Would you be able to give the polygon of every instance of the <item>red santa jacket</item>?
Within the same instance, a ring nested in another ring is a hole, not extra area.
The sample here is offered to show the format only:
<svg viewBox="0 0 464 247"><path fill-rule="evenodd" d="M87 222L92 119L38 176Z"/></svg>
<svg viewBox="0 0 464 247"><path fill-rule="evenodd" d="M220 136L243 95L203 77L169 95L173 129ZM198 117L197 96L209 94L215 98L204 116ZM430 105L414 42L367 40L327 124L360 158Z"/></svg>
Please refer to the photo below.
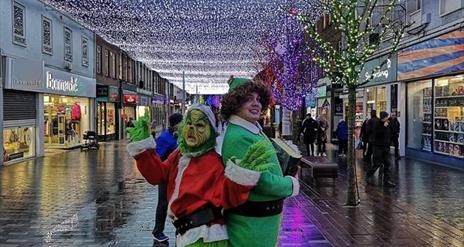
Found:
<svg viewBox="0 0 464 247"><path fill-rule="evenodd" d="M190 158L182 155L177 149L163 163L153 149L148 149L134 156L139 170L148 182L155 185L167 182L167 194L169 202L168 212L170 216L176 219L181 218L192 213L208 204L211 204L217 207L230 208L235 207L247 201L250 190L257 184L260 176L258 172L247 170L240 167L231 162L224 168L221 157L213 150L197 157ZM208 226L203 226L191 229L181 236L178 234L176 245L181 246L193 243L202 237L204 242L209 242L228 239L227 232L222 218Z"/></svg>

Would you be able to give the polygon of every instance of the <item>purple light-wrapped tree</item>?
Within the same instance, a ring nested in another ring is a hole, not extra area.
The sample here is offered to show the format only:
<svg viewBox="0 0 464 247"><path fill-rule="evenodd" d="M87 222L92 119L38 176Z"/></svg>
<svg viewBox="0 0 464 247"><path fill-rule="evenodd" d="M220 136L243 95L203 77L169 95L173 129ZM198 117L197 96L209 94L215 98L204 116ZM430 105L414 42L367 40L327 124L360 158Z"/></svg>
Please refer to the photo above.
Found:
<svg viewBox="0 0 464 247"><path fill-rule="evenodd" d="M315 99L317 91L316 84L321 75L321 71L317 65L313 62L312 52L315 48L311 45L316 44L310 40L305 40L303 28L296 18L296 11L292 10L290 15L283 17L279 26L268 35L265 44L267 51L267 61L274 73L274 78L276 81L272 84L273 95L276 100L282 104L282 106L291 111L297 111L302 104L302 100L305 95L310 94L310 98Z"/></svg>

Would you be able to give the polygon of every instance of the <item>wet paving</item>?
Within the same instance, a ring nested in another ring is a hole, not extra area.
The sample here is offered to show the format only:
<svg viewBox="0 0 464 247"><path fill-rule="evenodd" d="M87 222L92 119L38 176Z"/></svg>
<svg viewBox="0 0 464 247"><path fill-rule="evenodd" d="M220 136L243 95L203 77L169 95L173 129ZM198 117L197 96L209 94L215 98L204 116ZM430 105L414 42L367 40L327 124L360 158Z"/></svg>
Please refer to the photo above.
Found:
<svg viewBox="0 0 464 247"><path fill-rule="evenodd" d="M137 170L133 160L126 154L124 141L103 143L101 150L81 152L77 150L66 151L56 150L47 153L46 157L0 168L0 246L154 246L151 237L158 189L146 183ZM346 167L343 160L336 157L334 151L329 151L329 158L339 162L339 177L334 181L325 178L310 186L308 178L303 176L302 193L298 196L286 200L284 209L279 246L464 246L464 172L426 163L421 161L403 159L393 166L393 174L398 186L393 189L385 189L380 186L367 185L363 182L365 165L358 160L358 175L361 204L355 208L345 207L346 183ZM173 226L167 222L165 232L170 238L169 246L175 246Z"/></svg>
<svg viewBox="0 0 464 247"><path fill-rule="evenodd" d="M46 153L46 157L14 164L0 168L0 246L155 246L151 237L158 189L146 183L139 173L132 159L126 154L124 142L102 143L102 149L83 152L76 150L65 151L55 150ZM304 194L286 201L280 236L279 246L332 246L320 230L306 213L305 208L311 207L311 201ZM169 245L174 247L174 228L170 223L166 223L165 234L170 237Z"/></svg>
<svg viewBox="0 0 464 247"><path fill-rule="evenodd" d="M367 185L364 181L364 172L369 166L362 162L359 152L357 162L357 177L359 184L360 205L355 208L345 207L347 181L345 159L336 157L334 151L330 151L329 159L339 162L339 175L335 182L330 179L322 179L314 186L304 186L303 190L310 200L313 207L308 208L306 214L311 216L314 223L334 246L464 246L464 171L457 170L421 161L410 159L402 159L396 163L392 160L392 176L398 187L391 189L382 187L380 181L380 174L375 174L374 185ZM322 158L310 158L317 161ZM308 182L308 177L303 179Z"/></svg>

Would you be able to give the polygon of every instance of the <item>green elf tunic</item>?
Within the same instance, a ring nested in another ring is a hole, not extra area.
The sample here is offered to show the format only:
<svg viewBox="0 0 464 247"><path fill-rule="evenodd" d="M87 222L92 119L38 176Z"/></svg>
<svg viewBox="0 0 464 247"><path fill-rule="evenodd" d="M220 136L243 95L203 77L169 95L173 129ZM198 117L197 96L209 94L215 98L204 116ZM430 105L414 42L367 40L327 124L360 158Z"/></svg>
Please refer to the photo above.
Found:
<svg viewBox="0 0 464 247"><path fill-rule="evenodd" d="M255 217L245 216L233 213L226 213L226 221L229 237L230 245L234 247L254 246L271 247L277 245L278 236L281 220L281 213L276 215L260 217ZM233 156L239 159L243 159L249 147L253 144L264 139L268 141L269 149L273 149L272 143L263 132L259 124L253 124L235 115L232 115L225 130L223 135L217 140L222 143L217 151L222 154L224 164ZM299 183L296 178L289 176L283 176L281 168L276 155L275 154L267 160L272 164L271 168L267 171L262 173L257 185L251 192L248 199L250 201L273 201L295 195L299 193Z"/></svg>

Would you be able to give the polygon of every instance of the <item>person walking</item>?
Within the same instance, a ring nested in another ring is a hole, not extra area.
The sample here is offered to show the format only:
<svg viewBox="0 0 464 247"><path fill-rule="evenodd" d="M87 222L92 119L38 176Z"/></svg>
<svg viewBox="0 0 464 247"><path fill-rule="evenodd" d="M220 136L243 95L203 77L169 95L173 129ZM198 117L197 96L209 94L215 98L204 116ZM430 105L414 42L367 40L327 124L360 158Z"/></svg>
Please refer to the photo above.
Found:
<svg viewBox="0 0 464 247"><path fill-rule="evenodd" d="M367 122L366 133L368 141L367 153L364 161L368 163L372 163L373 148L373 144L372 144L374 137L372 133L374 128L374 126L379 120L379 118L377 116L376 110L371 110L370 118Z"/></svg>
<svg viewBox="0 0 464 247"><path fill-rule="evenodd" d="M345 120L344 119L340 119L339 123L338 123L336 132L338 141L339 141L339 146L338 155L341 156L345 156L347 152L348 132L348 127Z"/></svg>
<svg viewBox="0 0 464 247"><path fill-rule="evenodd" d="M317 137L318 133L318 125L317 121L313 119L309 113L308 112L305 119L302 124L302 130L304 138L304 142L306 146L307 154L309 156L314 156L314 143Z"/></svg>
<svg viewBox="0 0 464 247"><path fill-rule="evenodd" d="M367 134L367 125L368 119L365 119L363 122L362 127L361 125L360 139L362 143L363 156L363 160L366 161L367 161L367 148L369 140L369 138Z"/></svg>
<svg viewBox="0 0 464 247"><path fill-rule="evenodd" d="M391 139L393 146L394 144L394 149L395 159L398 160L400 159L399 148L399 141L400 127L400 123L397 118L395 112L392 112L390 116L389 121L391 129Z"/></svg>
<svg viewBox="0 0 464 247"><path fill-rule="evenodd" d="M384 187L395 187L396 185L390 181L391 174L390 173L390 167L389 154L392 134L391 133L392 129L388 120L389 114L383 111L380 114L380 120L375 121L373 127L372 137L373 151L373 165L368 172L366 176L366 181L369 185L371 182L371 178L380 166L383 165L383 183Z"/></svg>
<svg viewBox="0 0 464 247"><path fill-rule="evenodd" d="M318 136L317 140L318 150L318 155L323 156L327 156L326 153L327 132L328 127L328 123L324 115L323 115L319 118L318 125Z"/></svg>
<svg viewBox="0 0 464 247"><path fill-rule="evenodd" d="M173 113L169 118L169 127L160 134L158 138L156 138L156 146L155 150L159 157L160 157L161 161L165 161L169 156L177 147L177 136L176 132L178 128L179 123L182 121L183 117L180 113ZM159 243L168 241L169 238L164 234L165 221L166 221L168 205L167 194L167 183L162 183L158 185L158 202L156 210L155 221L155 225L152 233L154 241ZM155 139L156 134L152 124L152 135Z"/></svg>

